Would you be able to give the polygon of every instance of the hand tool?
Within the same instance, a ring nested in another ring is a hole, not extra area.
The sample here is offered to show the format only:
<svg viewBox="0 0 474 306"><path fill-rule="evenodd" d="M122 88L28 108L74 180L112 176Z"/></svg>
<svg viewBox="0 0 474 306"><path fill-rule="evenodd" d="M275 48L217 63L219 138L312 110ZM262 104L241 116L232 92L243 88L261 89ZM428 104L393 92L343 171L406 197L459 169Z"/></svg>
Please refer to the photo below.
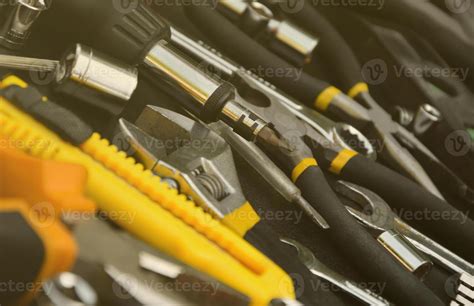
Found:
<svg viewBox="0 0 474 306"><path fill-rule="evenodd" d="M217 3L217 9L230 20L239 26L242 30L262 43L271 50L299 67L312 61L313 54L319 43L319 39L285 19L281 20L277 18L270 8L261 2L257 1L230 0L219 0Z"/></svg>
<svg viewBox="0 0 474 306"><path fill-rule="evenodd" d="M351 207L346 207L352 215L356 218L363 224L378 231L385 232L378 238L384 246L391 249L398 257L402 258L404 254L400 254L392 248L390 242L381 236L388 232L392 232L390 236L398 235L402 235L416 247L421 251L433 258L447 268L458 273L474 273L474 265L463 259L435 241L410 226L404 222L393 212L386 202L373 192L367 189L348 182L339 181L335 188L339 193L350 199L358 201L362 200L367 206L363 211L357 210ZM371 210L371 214L366 213Z"/></svg>
<svg viewBox="0 0 474 306"><path fill-rule="evenodd" d="M84 190L87 177L86 171L83 167L73 164L44 160L32 157L13 147L6 138L0 137L0 167L2 170L0 173L0 196L12 198L20 198L29 202L34 210L39 212L43 212L50 216L66 218L74 212L80 212L86 214L93 214L96 209L95 204L89 199L84 196ZM38 144L45 147L48 144Z"/></svg>
<svg viewBox="0 0 474 306"><path fill-rule="evenodd" d="M147 270L164 276L176 282L196 284L201 288L211 287L216 289L217 292L210 293L203 290L189 291L184 292L184 293L188 299L201 305L216 305L216 303L223 305L227 305L244 306L249 304L248 298L236 291L200 272L185 266L179 265L145 252L139 252L139 263L140 267Z"/></svg>
<svg viewBox="0 0 474 306"><path fill-rule="evenodd" d="M192 99L186 100L182 107L196 114L202 121L209 122L221 120L225 122L246 139L283 146L287 146L278 136L267 123L235 101L236 89L230 84L222 81L201 71L197 66L181 56L169 43L170 30L168 26L160 16L145 5L147 1L139 0L132 10L126 10L116 9L114 1L99 2L92 0L85 1L81 0L60 0L55 2L49 14L50 18L59 20L67 16L75 20L88 20L87 24L80 27L71 28L71 34L95 48L129 64L140 65L143 75L149 77L153 84L160 86L165 82L180 91L188 94ZM94 14L89 14L93 7Z"/></svg>
<svg viewBox="0 0 474 306"><path fill-rule="evenodd" d="M239 183L230 147L220 136L203 125L188 118L168 110L150 105L146 107L137 121L137 127L123 119L119 120L120 129L125 138L145 166L151 169L163 178L174 180L180 191L189 196L206 210L241 235L245 234L247 230L255 225L260 220L256 214L247 217L249 223L242 228L240 224L244 219L239 220L233 217L249 205L244 196ZM327 228L327 223L314 209L304 202L312 217L321 227ZM228 134L238 136L228 129ZM174 141L174 146L168 145L170 141ZM226 125L221 125L221 129L226 129ZM244 140L241 143L250 143Z"/></svg>
<svg viewBox="0 0 474 306"><path fill-rule="evenodd" d="M196 204L168 187L149 171L144 171L142 166L103 140L75 116L56 104L44 100L41 94L16 77L9 77L0 83L2 91L0 107L0 133L9 139L21 149L42 158L72 162L85 166L88 170L87 193L94 200L102 211L110 213L134 212L133 217L115 218L114 222L151 245L175 257L185 263L212 276L251 298L253 305L265 305L274 298L294 298L294 289L290 278L281 269L235 234L198 208ZM49 144L43 148L30 139ZM14 93L27 91L28 95L18 95ZM42 124L29 116L33 116L44 124Z"/></svg>
<svg viewBox="0 0 474 306"><path fill-rule="evenodd" d="M323 135L328 139L347 149L351 149L359 152L369 158L375 160L376 156L375 148L372 145L363 135L354 128L346 124L340 123L335 123L317 112L297 102L283 93L277 88L265 80L257 76L249 70L247 70L204 43L205 42L195 40L187 36L175 27L171 27L171 40L173 44L188 55L191 56L201 63L207 63L212 69L216 69L219 76L231 82L244 93L249 90L249 85L253 90L243 96L250 95L255 91L259 91L268 98L271 102L280 104L302 121Z"/></svg>
<svg viewBox="0 0 474 306"><path fill-rule="evenodd" d="M3 262L2 267L1 280L3 287L0 297L0 303L7 305L28 305L44 280L60 272L69 269L73 262L77 253L76 245L68 231L55 216L51 216L35 212L31 205L22 199L2 198L0 202L1 235L0 240L0 245L3 251L0 256Z"/></svg>
<svg viewBox="0 0 474 306"><path fill-rule="evenodd" d="M238 179L229 145L217 134L202 124L179 114L165 109L153 106L147 106L137 120L137 127L121 119L120 126L123 134L144 162L156 173L162 177L176 181L179 191L190 197L205 210L268 256L289 273L297 273L308 280L312 277L306 267L288 255L279 243L278 235L260 219L250 203L246 201L241 189ZM299 298L309 301L316 299L313 292L306 291L304 296ZM160 143L165 144L164 148L167 152L162 157L154 153L159 151Z"/></svg>
<svg viewBox="0 0 474 306"><path fill-rule="evenodd" d="M449 63L453 67L466 67L470 70L474 69L474 61L470 55L474 47L471 37L456 20L452 18L431 2L402 0L403 1L394 1L390 0L385 2L383 6L380 10L371 10L370 7L357 5L351 7L351 9L369 13L399 23L401 19L407 27L429 40ZM456 3L456 7L460 8L469 6L469 2L461 2ZM469 76L470 81L472 85L472 76ZM449 2L446 1L443 6Z"/></svg>
<svg viewBox="0 0 474 306"><path fill-rule="evenodd" d="M326 83L304 73L296 75L295 68L271 53L238 29L231 23L208 7L200 6L189 6L184 9L192 21L212 40L225 52L248 68L261 67L272 69L283 69L291 74L292 82L288 82L288 77L269 77L269 80L279 87L308 104L321 110L337 113L338 117L350 122L357 128L362 127L373 133L372 138L379 141L382 148L381 154L386 161L399 168L408 174L433 193L442 197L425 171L402 145L407 141L419 150L427 153L427 149L410 133L392 121L391 117L371 98L370 110L355 102L348 96ZM360 92L361 86L357 87L349 93L354 96ZM403 141L399 142L392 133L401 134ZM233 39L225 39L230 36Z"/></svg>
<svg viewBox="0 0 474 306"><path fill-rule="evenodd" d="M80 167L63 163L42 160L31 157L9 145L9 141L0 136L0 166L2 170L0 174L0 206L1 232L0 243L3 251L0 257L3 261L1 280L4 287L0 295L0 302L9 305L26 305L37 292L42 282L55 274L70 268L75 259L77 251L77 246L67 229L60 221L60 217L74 211L90 212L94 210L94 205L82 195L85 183L85 171Z"/></svg>
<svg viewBox="0 0 474 306"><path fill-rule="evenodd" d="M34 24L43 11L47 10L50 4L48 0L14 0L0 6L0 15L1 19L0 24L0 45L1 45L7 48L16 50L22 48L29 37Z"/></svg>
<svg viewBox="0 0 474 306"><path fill-rule="evenodd" d="M71 95L95 106L111 112L118 115L123 109L126 102L130 99L136 88L138 83L138 70L132 66L128 66L110 57L81 44L77 44L65 53L61 61L30 58L8 55L0 55L0 67L15 69L27 70L31 73L38 72L52 72L57 91L63 93ZM104 97L110 97L114 99L104 99Z"/></svg>
<svg viewBox="0 0 474 306"><path fill-rule="evenodd" d="M345 40L350 39L358 44L355 50L363 46L363 49L371 51L364 52L365 60L371 69L370 60L382 57L389 68L392 62L387 61L386 57L381 56L380 51L376 46L385 42L389 53L397 53L404 61L401 66L416 70L413 55L413 51L409 50L401 51L405 46L400 46L399 41L400 34L386 28L381 28L377 31L375 26L369 26L367 21L363 20L359 23L351 23L352 16L328 15L332 17L331 22L308 3L303 10L288 15L305 28L319 34L325 43L320 46L321 55L327 60L337 73L339 83L348 93L355 96L358 91L368 91L368 86L364 85L366 80L372 76L364 76L362 72L372 72L362 68L356 56ZM391 129L396 139L418 162L419 166L429 170L430 179L448 196L453 195L471 203L469 187L449 168L444 164L453 159L452 154L447 158L439 154L440 149L445 147L443 141L451 131L434 137L437 146L429 145L424 137L414 131L416 138L403 131L396 132L395 125ZM422 91L429 91L428 96L437 96L436 100L445 99L449 106L444 108L444 113L451 118L451 125L455 122L456 129L461 129L459 115L456 119L452 118L454 105L462 106L463 117L469 118L469 110L468 101L472 100L469 94L466 98L466 91L461 82L444 78L422 84ZM346 34L344 38L330 22L338 23L341 19L345 20L341 24L348 29L356 28L361 30L358 38L352 39L354 35ZM401 85L390 82L390 77L376 88L384 87L388 89L388 98L392 99L392 92L393 88L401 89ZM399 101L414 103L415 98L412 94L404 95L404 90L400 90ZM395 165L393 158L385 156L385 161L394 168L401 170L399 166ZM441 69L432 64L433 59L427 61L423 69ZM374 111L372 117L383 119L389 122L390 118L387 112L383 117ZM372 104L365 101L371 97L358 99L363 100L361 104L373 108ZM370 126L365 128L355 125L370 134L374 134ZM422 78L412 78L416 83L423 83ZM449 94L445 93L443 97L441 88L447 88ZM395 77L395 82L400 83L403 78ZM375 32L376 39L366 33ZM433 98L425 98L421 101L433 101ZM390 134L388 129L383 129L386 135ZM440 106L441 100L434 105ZM402 164L403 160L399 160L397 164ZM334 111L329 106L327 111ZM463 158L464 165L468 158ZM390 73L390 69L382 72ZM374 133L378 135L385 135L382 133ZM375 139L382 138L375 135ZM418 143L417 138L423 141ZM424 41L417 44L423 45ZM379 124L383 128L384 124Z"/></svg>
<svg viewBox="0 0 474 306"><path fill-rule="evenodd" d="M224 138L227 143L242 156L246 161L250 163L255 170L277 191L288 201L297 205L301 208L306 215L323 229L329 228L329 226L322 216L303 198L301 191L273 161L257 146L253 143L247 141L235 133L228 127L220 122L216 122L209 125L210 128Z"/></svg>
<svg viewBox="0 0 474 306"><path fill-rule="evenodd" d="M278 104L277 99L268 105L268 102L262 103L250 103L247 101L241 103L247 103L246 105L261 116L274 124L276 130L284 137L286 135L297 141L299 137L305 135L314 141L314 144L320 144L325 147L339 146L334 144L330 137L326 138L325 136L318 133L321 129L323 133L326 129L319 128L317 133L314 129L308 127L302 122L298 120L292 115L288 115L288 110L279 103ZM340 222L342 228L342 223L344 228L347 229L349 224L353 224L354 221L351 216L347 215L347 213L343 208L340 212L338 201L339 200L332 198L330 187L326 192L324 178L318 177L316 180L315 176L321 175L314 173L314 170L319 171L311 166L308 168L302 168L302 172L309 171L306 169L311 169L312 177L310 178L306 177L302 182L306 183L304 190L302 187L303 194L307 193L311 190L311 197L304 197L311 203L318 203L317 210L322 213L323 210L320 205L329 205L324 207L325 211L330 214L333 221L332 222ZM334 233L339 238L332 237L333 241L341 242L347 238L352 237L345 242L353 245L353 249L358 249L357 243L361 241L355 241L354 238L361 239L366 239L364 234L357 232L357 227L354 223L355 229L347 230L355 236L353 236L342 234L343 231ZM298 161L305 160L305 157L311 158L312 156L311 152L305 152L304 158L300 155L294 156L294 159ZM305 145L300 143L296 144L292 143L295 147L304 151ZM332 228L335 225L331 225L331 221L326 218L326 215L322 214ZM291 161L292 166L288 168L294 168L298 162ZM316 196L314 186L317 185L319 193ZM254 84L249 86L255 88L259 88L258 84ZM378 254L377 258L380 254L381 250L374 251ZM391 266L393 259L387 258L390 262ZM366 247L360 252L368 251ZM283 167L287 168L289 164L285 164ZM372 258L372 255L367 255L367 258ZM292 129L289 132L288 128L290 125ZM420 293L418 297L423 295L426 293ZM394 297L395 301L401 297ZM343 221L339 221L340 218L346 219ZM297 174L302 174L297 171L294 172ZM297 182L298 175L295 175ZM301 189L301 182L298 183ZM367 242L369 246L372 242ZM333 210L337 210L338 212L333 212ZM383 274L387 274L386 270ZM413 291L413 287L409 290ZM318 200L313 200L318 197ZM321 195L324 198L320 198ZM399 268L397 265L397 271ZM343 236L338 236L339 234ZM347 244L345 246L347 249Z"/></svg>
<svg viewBox="0 0 474 306"><path fill-rule="evenodd" d="M224 140L205 126L186 117L166 109L153 106L147 106L137 120L135 125L122 118L119 122L120 131L128 143L134 150L139 159L147 168L168 181L173 180L180 193L184 194L191 198L207 212L224 223L237 233L242 236L259 221L259 217L244 197L238 178L230 148ZM235 217L244 211L246 215L243 219Z"/></svg>
<svg viewBox="0 0 474 306"><path fill-rule="evenodd" d="M390 305L390 303L382 297L367 289L360 288L358 284L348 279L336 272L330 269L320 261L316 257L310 250L300 243L292 239L287 238L283 238L280 240L296 248L300 259L315 275L336 285L359 300L371 305Z"/></svg>
<svg viewBox="0 0 474 306"><path fill-rule="evenodd" d="M198 42L187 36L174 27L171 27L171 39L173 44L188 55L192 55L198 61L209 64L213 69L217 69L220 76L230 81L238 84L237 88L247 92L259 92L269 99L271 104L276 103L280 104L302 121L309 125L309 129L313 128L325 136L329 141L333 141L346 148L354 148L372 159L376 158L375 150L365 137L350 126L342 124L336 124L312 110L295 102L290 98L279 92L277 88L262 79L257 78L254 74L237 65L200 41ZM277 190L289 201L297 203L311 219L323 227L327 226L305 199L300 196L301 192L296 187L278 167L255 145L244 140L222 124L218 122L209 125L210 128L217 132L236 150ZM275 109L271 113L280 114Z"/></svg>
<svg viewBox="0 0 474 306"><path fill-rule="evenodd" d="M370 224L369 227L376 230L377 239L381 244L385 248L409 271L413 273L418 277L422 279L429 273L433 264L428 258L419 253L407 238L401 234L396 224L404 223L392 213L389 206L377 195L369 190L348 182L338 181L335 188L338 193L354 201L363 208L363 212L346 205L346 209L362 224ZM366 211L372 211L371 215L367 215ZM383 213L381 210L382 206L384 209ZM418 236L423 234L417 232Z"/></svg>
<svg viewBox="0 0 474 306"><path fill-rule="evenodd" d="M303 141L303 137L309 138L316 143L321 143L328 146L335 145L330 138L326 138L297 118L286 108L275 101L270 100L265 106L260 103L251 104L247 101L240 101L250 109L273 124L275 129L282 137L291 139L291 145L296 149L287 155L280 147L274 150L266 148L267 153L277 161L279 165L292 174L292 179L301 189L305 198L320 212L330 226L328 233L329 237L341 247L345 249L350 245L354 252L373 252L378 255L360 255L359 259L376 257L382 260L379 266L385 266L383 274L386 275L388 269L395 269L394 273L402 273L403 269L397 265L389 255L380 257L384 251L368 234L359 227L355 221L342 206L326 182L319 169L315 167L316 163L312 157L312 152ZM422 289L418 288L422 293L416 295L418 300L422 295L425 299L429 294ZM412 292L417 285L413 283L410 287ZM336 223L341 227L333 229ZM404 282L402 286L407 284L405 275ZM370 276L376 278L377 272ZM365 271L367 272L366 265L363 264ZM259 88L255 83L252 87ZM352 234L347 235L346 230ZM395 297L397 301L401 297ZM318 186L317 190L313 186ZM358 264L356 259L354 263ZM405 295L402 299L407 298Z"/></svg>
<svg viewBox="0 0 474 306"><path fill-rule="evenodd" d="M316 139L316 143L320 144L323 148L324 147L328 148L332 146L331 142L324 139L321 139L321 137L317 137L317 135L312 135L312 138ZM175 35L174 33L178 33L173 27L172 36L172 40L174 36L175 37L174 41L177 41L177 44L185 45L190 44L185 41L185 38L182 37L178 34ZM437 204L439 210L442 206L442 210L447 212L448 211L452 210L453 209L448 206L444 205L439 206L442 203ZM410 203L413 202L417 204L418 206L419 202L417 198L418 197L409 196L408 198ZM219 67L219 65L223 67L222 60L215 59L212 63L216 63L215 66ZM337 151L341 152L341 156L345 156L343 155L349 156L349 154L344 154L345 150L340 151L340 149L337 149L333 147L334 150L339 150ZM425 203L426 207L430 207L430 205L429 205L432 201L431 197L429 201L427 198ZM397 187L397 194L401 194L406 195L406 193L403 193L402 188L398 189ZM323 153L325 155L317 155L324 157L322 160L329 158L330 158L328 153L327 156ZM419 194L428 195L430 195L420 190L419 189L418 194ZM453 231L450 233L457 236L458 231ZM331 170L335 170L337 164L335 162L334 165L335 167ZM379 177L378 180L383 181L383 177ZM398 187L395 181L392 185L393 189L393 185ZM458 244L456 249L460 249L458 248L463 244ZM365 173L363 168L360 173ZM232 71L232 69L228 68L227 71ZM440 230L439 229L436 225L436 231ZM468 235L464 235L464 237L471 237ZM221 69L221 71L226 71L226 69ZM370 163L367 167L371 168ZM228 66L223 66L225 67L231 67L227 65ZM406 203L402 201L401 203ZM455 213L459 213L458 211ZM443 234L445 233L441 233L439 234ZM402 180L406 181L405 179ZM414 184L409 183L412 185ZM399 203L399 201L396 202Z"/></svg>
<svg viewBox="0 0 474 306"><path fill-rule="evenodd" d="M359 15L348 11L343 18L345 23L337 23L340 17L330 14L331 21L338 26L355 52L361 45L371 52L358 52L357 56L360 61L368 63L362 71L366 72L376 66L376 62L368 62L376 57L384 61L388 68L385 81L373 88L376 94L383 97L386 109L395 108L391 112L397 116L397 121L409 130L433 152L449 169L437 170L435 162L428 165L433 179L440 177L439 181L443 181L443 191L447 192L472 204L469 187L474 185L473 173L467 170L474 166L474 151L469 150L469 138L465 130L470 126L474 125L474 108L472 104L473 95L462 81L456 78L456 74L462 79L463 69L449 68L433 47L422 37L413 34L410 30L399 28L392 24L386 25L375 19L368 20ZM400 117L408 112L413 113L412 119L400 121ZM404 72L409 71L422 71L422 75L411 77ZM424 122L426 126L420 129L418 121ZM449 76L436 71L450 71ZM397 95L392 94L394 88L398 89Z"/></svg>

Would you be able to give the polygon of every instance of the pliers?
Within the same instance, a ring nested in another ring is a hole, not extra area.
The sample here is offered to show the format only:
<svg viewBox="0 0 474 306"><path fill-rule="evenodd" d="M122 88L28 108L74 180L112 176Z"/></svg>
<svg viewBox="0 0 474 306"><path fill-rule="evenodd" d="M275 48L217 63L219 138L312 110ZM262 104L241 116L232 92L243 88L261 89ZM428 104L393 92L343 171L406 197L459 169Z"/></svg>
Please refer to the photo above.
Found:
<svg viewBox="0 0 474 306"><path fill-rule="evenodd" d="M423 221L411 219L407 221L421 231L427 234L437 241L444 242L448 248L468 258L474 256L471 251L467 251L462 247L466 243L474 243L474 238L470 233L474 227L474 223L460 212L422 188L418 184L388 168L372 160L376 155L364 149L360 152L369 153L370 159L355 153L339 141L340 137L334 137L337 133L331 132L335 126L331 121L281 93L270 84L258 78L251 73L246 73L244 68L240 68L220 55L212 57L208 51L207 56L199 57L201 62L209 57L209 65L221 71L221 75L225 75L232 71L230 78L234 83L240 83L264 93L267 98L272 101L268 107L259 107L246 101L242 102L268 120L274 123L280 133L298 136L307 135L312 141L312 151L318 162L322 168L347 180L365 187L374 191L381 196L395 209L412 214L426 213L431 214L449 214L454 217L442 220L443 226L433 220ZM218 19L226 23L226 19L216 14L207 13L206 8L193 8L192 14L195 18L205 16L212 21ZM367 110L336 90L336 96L346 97L345 101L350 106L355 107L362 120L368 120ZM387 113L376 104L373 105L387 120L382 123L389 126L383 130L400 129L403 136L408 132L387 118ZM353 128L346 128L339 135L352 135L352 139L358 139L357 143L360 149L367 141L363 141L363 135L359 133ZM172 40L182 47L186 44L176 31L172 31ZM398 142L391 134L389 140L395 141L394 148L398 149ZM198 47L194 47L194 55L200 52ZM293 116L282 116L289 111ZM417 140L409 134L410 139ZM371 148L365 144L363 148ZM243 52L248 49L240 48Z"/></svg>
<svg viewBox="0 0 474 306"><path fill-rule="evenodd" d="M136 156L150 169L156 174L169 181L182 193L190 197L205 210L272 259L285 270L292 273L298 273L309 281L314 277L303 264L294 260L286 250L286 245L280 242L277 234L261 220L250 203L245 199L237 175L230 147L220 136L202 123L172 111L154 106L147 106L137 120L135 125L121 118L119 139L123 139L129 144L128 153ZM311 301L317 300L317 292L305 291L302 300Z"/></svg>
<svg viewBox="0 0 474 306"><path fill-rule="evenodd" d="M433 193L442 198L440 193L424 170L410 153L403 147L406 145L413 146L423 152L429 152L426 147L407 131L392 120L389 115L372 99L367 98L364 93L361 99L367 100L370 108L366 108L355 102L350 96L355 97L367 88L363 86L353 87L348 96L329 84L303 72L296 76L297 68L276 56L257 43L251 38L246 35L224 17L215 12L211 8L192 6L184 8L191 20L213 41L218 44L221 50L229 54L247 68L263 67L267 69L282 69L292 74L292 82L288 82L288 77L281 77L269 76L269 80L304 103L323 111L334 111L338 117L359 128L363 127L372 132L371 136L373 140L379 141L384 157L392 164L403 170ZM399 159L400 155L406 157ZM386 140L387 144L383 145Z"/></svg>
<svg viewBox="0 0 474 306"><path fill-rule="evenodd" d="M379 268L368 269L364 258L371 258L376 257L380 259L379 267L384 267L384 274L389 273L396 274L405 272L398 264L394 263L392 258L377 244L357 223L348 213L341 204L327 183L313 156L313 152L303 139L308 139L312 142L340 148L336 143L334 134L336 125L329 120L306 108L301 111L292 100L276 90L272 90L243 69L235 72L234 78L239 80L236 86L244 96L236 96L236 100L244 104L250 109L270 122L275 130L294 147L294 151L288 153L282 148L264 148L277 164L284 169L302 191L304 197L323 215L330 227L327 234L341 248L351 248L355 253L366 254L358 256L362 260L354 262L366 271L370 270L369 274L373 279L380 276L381 271L373 271ZM434 303L430 296L413 278L410 287L418 292L417 296L422 296ZM345 136L352 135L353 139L362 139L362 135L353 128L345 127L342 131ZM394 287L398 286L405 287L408 283L398 284L394 283ZM253 103L248 101L247 96L254 96ZM402 278L412 278L409 275ZM321 123L326 121L326 125ZM347 235L348 231L352 235Z"/></svg>

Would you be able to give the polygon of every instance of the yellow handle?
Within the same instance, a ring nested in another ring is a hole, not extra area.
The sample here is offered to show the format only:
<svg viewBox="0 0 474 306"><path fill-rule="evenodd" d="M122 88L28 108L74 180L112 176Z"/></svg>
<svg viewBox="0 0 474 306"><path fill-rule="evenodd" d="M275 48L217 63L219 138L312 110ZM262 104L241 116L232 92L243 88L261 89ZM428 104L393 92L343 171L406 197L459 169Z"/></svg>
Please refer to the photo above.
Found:
<svg viewBox="0 0 474 306"><path fill-rule="evenodd" d="M192 202L170 189L157 178L122 152L117 152L116 148L109 145L97 135L88 140L82 147L88 154L84 153L79 149L63 141L54 133L12 105L4 99L0 97L0 132L9 139L8 145L12 145L26 152L39 157L82 164L88 171L87 194L96 201L100 209L109 214L113 221L151 245L171 255L189 265L210 275L250 297L253 305L266 305L274 298L294 298L294 289L290 277L282 270L236 234L204 212ZM2 82L0 87L13 84L21 86L26 83L10 78Z"/></svg>

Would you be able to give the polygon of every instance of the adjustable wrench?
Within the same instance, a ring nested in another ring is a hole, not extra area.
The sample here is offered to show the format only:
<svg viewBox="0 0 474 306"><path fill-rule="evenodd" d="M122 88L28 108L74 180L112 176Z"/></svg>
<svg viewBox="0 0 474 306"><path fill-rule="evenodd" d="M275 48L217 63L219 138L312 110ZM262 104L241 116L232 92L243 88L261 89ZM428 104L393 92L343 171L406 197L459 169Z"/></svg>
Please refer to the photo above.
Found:
<svg viewBox="0 0 474 306"><path fill-rule="evenodd" d="M376 305L381 306L390 304L387 300L367 289L362 289L354 282L345 278L345 277L330 269L317 259L315 255L307 248L305 246L294 240L286 238L280 240L294 247L297 249L299 259L310 269L312 273L336 285L340 288L349 293L358 299L365 302L370 305Z"/></svg>
<svg viewBox="0 0 474 306"><path fill-rule="evenodd" d="M427 236L413 228L401 220L391 209L386 202L373 192L357 185L343 181L339 181L335 188L336 191L350 199L360 203L361 199L367 204L370 209L365 209L362 211L346 206L349 212L364 225L372 229L383 232L395 231L402 235L414 246L419 250L437 261L447 268L457 273L463 273L472 274L474 270L474 265L457 255Z"/></svg>

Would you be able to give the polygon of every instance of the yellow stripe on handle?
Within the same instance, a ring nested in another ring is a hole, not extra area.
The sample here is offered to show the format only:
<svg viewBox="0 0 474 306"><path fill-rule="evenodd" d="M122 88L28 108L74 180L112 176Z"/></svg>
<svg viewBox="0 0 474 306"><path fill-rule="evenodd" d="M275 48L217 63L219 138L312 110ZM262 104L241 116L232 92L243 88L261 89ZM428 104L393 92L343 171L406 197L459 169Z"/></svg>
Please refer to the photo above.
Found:
<svg viewBox="0 0 474 306"><path fill-rule="evenodd" d="M367 84L362 82L358 83L354 86L348 91L348 96L352 98L354 98L358 96L360 94L365 92L369 92L369 88Z"/></svg>
<svg viewBox="0 0 474 306"><path fill-rule="evenodd" d="M339 175L348 162L354 157L358 155L358 153L354 151L345 149L341 151L340 151L338 155L336 157L332 162L330 166L329 171L335 174Z"/></svg>
<svg viewBox="0 0 474 306"><path fill-rule="evenodd" d="M341 91L335 87L331 86L332 87L329 87L319 94L314 103L314 107L319 110L324 111L328 108L335 96L340 95Z"/></svg>
<svg viewBox="0 0 474 306"><path fill-rule="evenodd" d="M260 221L260 218L253 208L249 202L247 202L226 216L222 219L222 223L226 225L240 236L242 237L252 228Z"/></svg>
<svg viewBox="0 0 474 306"><path fill-rule="evenodd" d="M296 182L303 172L308 168L312 166L318 166L317 161L313 158L304 158L293 170L291 176L292 181L295 182Z"/></svg>

